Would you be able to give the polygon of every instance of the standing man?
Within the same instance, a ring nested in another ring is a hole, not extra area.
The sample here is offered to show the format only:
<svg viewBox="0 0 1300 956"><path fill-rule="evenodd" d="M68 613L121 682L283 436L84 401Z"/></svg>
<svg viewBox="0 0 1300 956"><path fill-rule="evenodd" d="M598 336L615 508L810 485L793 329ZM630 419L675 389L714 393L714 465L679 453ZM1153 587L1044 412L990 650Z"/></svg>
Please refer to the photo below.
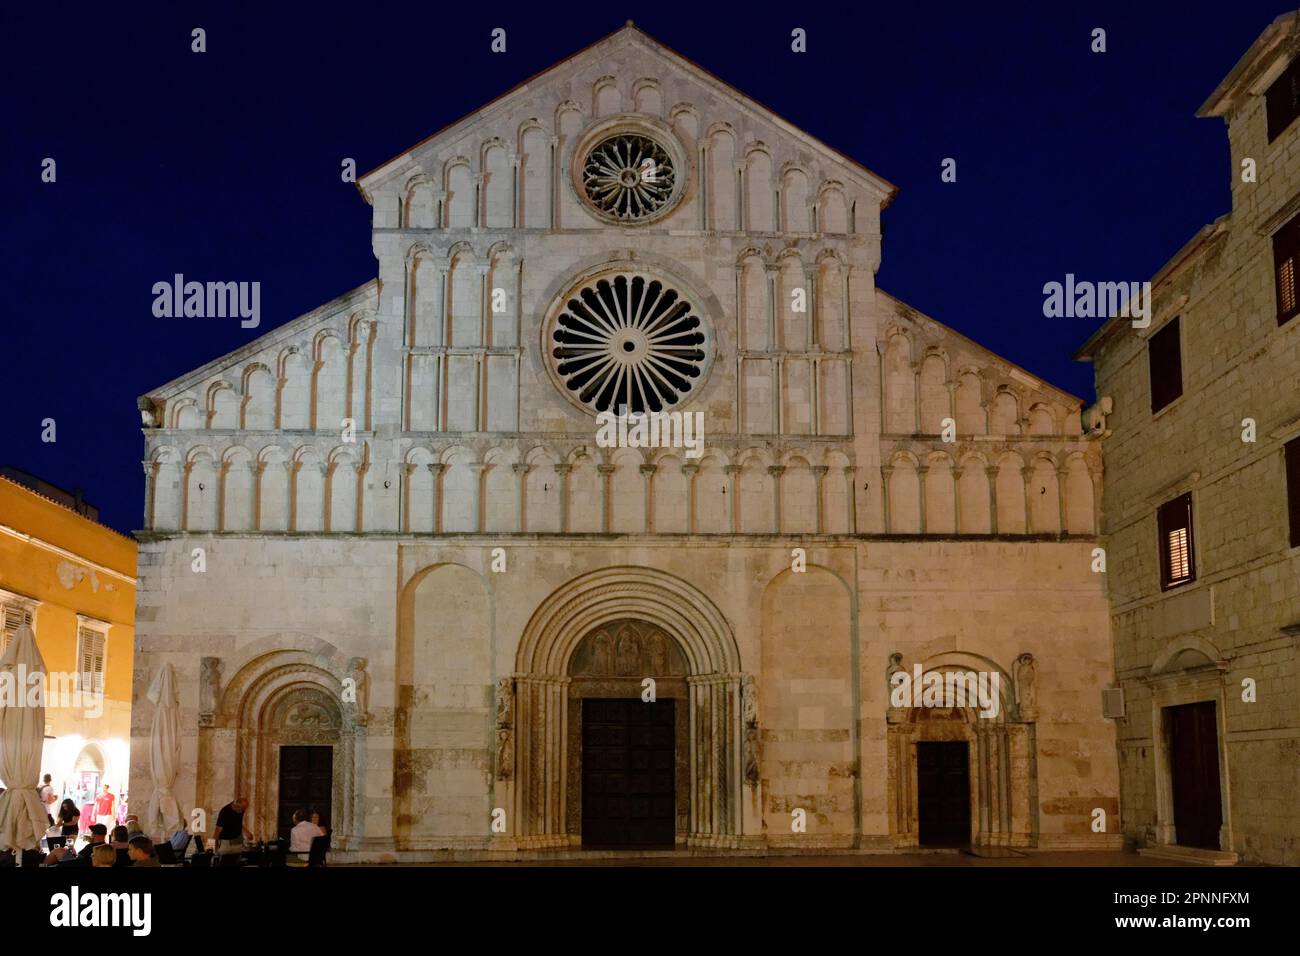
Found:
<svg viewBox="0 0 1300 956"><path fill-rule="evenodd" d="M50 826L53 826L53 806L59 800L53 788L51 774L44 774L42 785L38 789L39 798L43 807L46 811Z"/></svg>
<svg viewBox="0 0 1300 956"><path fill-rule="evenodd" d="M95 798L95 820L104 825L109 831L116 825L115 814L116 797L111 792L108 784L104 784L102 793Z"/></svg>
<svg viewBox="0 0 1300 956"><path fill-rule="evenodd" d="M218 854L241 853L245 839L251 842L252 836L244 826L244 816L248 806L247 798L240 796L225 806L219 811L213 836L214 852Z"/></svg>

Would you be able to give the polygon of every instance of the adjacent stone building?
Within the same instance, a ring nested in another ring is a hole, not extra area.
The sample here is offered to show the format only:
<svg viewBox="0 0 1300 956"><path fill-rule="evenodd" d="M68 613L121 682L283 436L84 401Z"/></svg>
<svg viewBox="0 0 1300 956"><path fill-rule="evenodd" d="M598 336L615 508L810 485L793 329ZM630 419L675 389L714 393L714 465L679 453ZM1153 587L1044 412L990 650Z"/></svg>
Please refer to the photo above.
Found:
<svg viewBox="0 0 1300 956"><path fill-rule="evenodd" d="M657 846L739 852L798 847L885 851L930 843L1069 848L1118 846L1115 726L1101 714L1102 690L1114 682L1104 576L1092 571L1101 460L1098 441L1082 433L1080 402L874 287L881 254L880 215L895 187L628 25L362 177L378 278L143 397L146 505L140 560L133 792L147 790L148 678L167 660L178 673L185 729L180 800L212 812L240 792L252 798L251 828L269 837L304 803L323 811L344 859L381 860ZM703 414L703 447L602 447L596 414L619 409ZM890 706L887 673L996 676L995 706Z"/></svg>
<svg viewBox="0 0 1300 956"><path fill-rule="evenodd" d="M1098 394L1114 403L1106 422L1104 530L1117 671L1128 714L1119 724L1124 834L1153 854L1218 862L1300 863L1300 550L1300 324L1295 273L1300 247L1300 15L1291 13L1271 24L1197 113L1224 119L1228 125L1232 210L1194 236L1152 279L1153 309L1149 328L1114 318L1079 353L1095 364Z"/></svg>

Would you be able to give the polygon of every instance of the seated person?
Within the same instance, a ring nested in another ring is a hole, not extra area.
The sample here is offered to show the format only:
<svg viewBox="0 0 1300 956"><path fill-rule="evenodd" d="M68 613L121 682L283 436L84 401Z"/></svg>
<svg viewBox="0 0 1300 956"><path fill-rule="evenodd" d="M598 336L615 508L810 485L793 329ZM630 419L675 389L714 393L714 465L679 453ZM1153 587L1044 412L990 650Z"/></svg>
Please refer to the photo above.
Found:
<svg viewBox="0 0 1300 956"><path fill-rule="evenodd" d="M160 867L161 863L156 854L152 840L148 836L141 835L130 839L128 846L128 853L134 867Z"/></svg>
<svg viewBox="0 0 1300 956"><path fill-rule="evenodd" d="M170 837L169 842L178 861L183 859L185 853L191 840L189 832L182 826Z"/></svg>
<svg viewBox="0 0 1300 956"><path fill-rule="evenodd" d="M116 849L126 849L129 838L126 826L118 825L113 828L110 841L110 845Z"/></svg>
<svg viewBox="0 0 1300 956"><path fill-rule="evenodd" d="M90 836L89 841L74 858L60 860L60 866L92 866L92 854L95 847L107 844L107 829L105 825L96 823L90 827Z"/></svg>
<svg viewBox="0 0 1300 956"><path fill-rule="evenodd" d="M116 865L117 859L117 851L108 844L100 844L93 847L91 857L93 867L112 867Z"/></svg>
<svg viewBox="0 0 1300 956"><path fill-rule="evenodd" d="M308 819L305 811L299 810L294 812L293 819L294 825L290 832L287 864L295 866L302 866L306 865L313 838L325 836L325 829Z"/></svg>
<svg viewBox="0 0 1300 956"><path fill-rule="evenodd" d="M127 842L137 836L144 835L139 823L138 815L130 814L126 817L125 826L127 833Z"/></svg>

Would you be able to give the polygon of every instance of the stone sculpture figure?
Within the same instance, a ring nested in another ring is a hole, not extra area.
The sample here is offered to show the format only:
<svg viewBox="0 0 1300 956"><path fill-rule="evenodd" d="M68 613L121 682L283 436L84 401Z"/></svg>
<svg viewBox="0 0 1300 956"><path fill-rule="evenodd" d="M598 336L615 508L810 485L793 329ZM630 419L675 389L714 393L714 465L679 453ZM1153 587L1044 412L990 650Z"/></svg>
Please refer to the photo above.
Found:
<svg viewBox="0 0 1300 956"><path fill-rule="evenodd" d="M213 726L219 693L220 673L220 659L216 657L202 657L200 661L199 690L199 722L201 726Z"/></svg>
<svg viewBox="0 0 1300 956"><path fill-rule="evenodd" d="M1019 715L1022 720L1032 720L1037 716L1036 699L1036 664L1033 655L1029 653L1023 653L1016 659L1014 677Z"/></svg>
<svg viewBox="0 0 1300 956"><path fill-rule="evenodd" d="M497 779L504 780L511 779L513 772L513 729L514 695L513 678L506 677L498 680L496 690L497 701L496 714L497 760Z"/></svg>
<svg viewBox="0 0 1300 956"><path fill-rule="evenodd" d="M348 667L349 675L353 679L356 697L355 704L357 712L357 723L363 726L367 724L369 719L368 697L369 685L369 675L366 669L368 662L365 658L355 657L350 659Z"/></svg>
<svg viewBox="0 0 1300 956"><path fill-rule="evenodd" d="M756 786L760 779L759 756L759 738L756 686L753 677L745 677L742 686L742 720L744 731L742 751L744 778L748 785Z"/></svg>

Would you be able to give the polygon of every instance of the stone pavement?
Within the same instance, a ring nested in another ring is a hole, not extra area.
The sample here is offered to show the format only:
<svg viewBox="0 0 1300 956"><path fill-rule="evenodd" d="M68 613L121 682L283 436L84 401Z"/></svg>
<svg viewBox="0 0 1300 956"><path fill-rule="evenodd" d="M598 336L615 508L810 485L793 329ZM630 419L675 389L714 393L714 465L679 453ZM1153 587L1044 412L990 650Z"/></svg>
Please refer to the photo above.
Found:
<svg viewBox="0 0 1300 956"><path fill-rule="evenodd" d="M582 867L591 866L620 867L970 867L1162 867L1181 865L1172 861L1152 859L1127 852L1031 852L996 858L981 858L964 851L938 851L901 854L774 855L745 857L708 857L680 854L597 856L548 860L428 863L420 866L514 866L525 867L548 866Z"/></svg>

